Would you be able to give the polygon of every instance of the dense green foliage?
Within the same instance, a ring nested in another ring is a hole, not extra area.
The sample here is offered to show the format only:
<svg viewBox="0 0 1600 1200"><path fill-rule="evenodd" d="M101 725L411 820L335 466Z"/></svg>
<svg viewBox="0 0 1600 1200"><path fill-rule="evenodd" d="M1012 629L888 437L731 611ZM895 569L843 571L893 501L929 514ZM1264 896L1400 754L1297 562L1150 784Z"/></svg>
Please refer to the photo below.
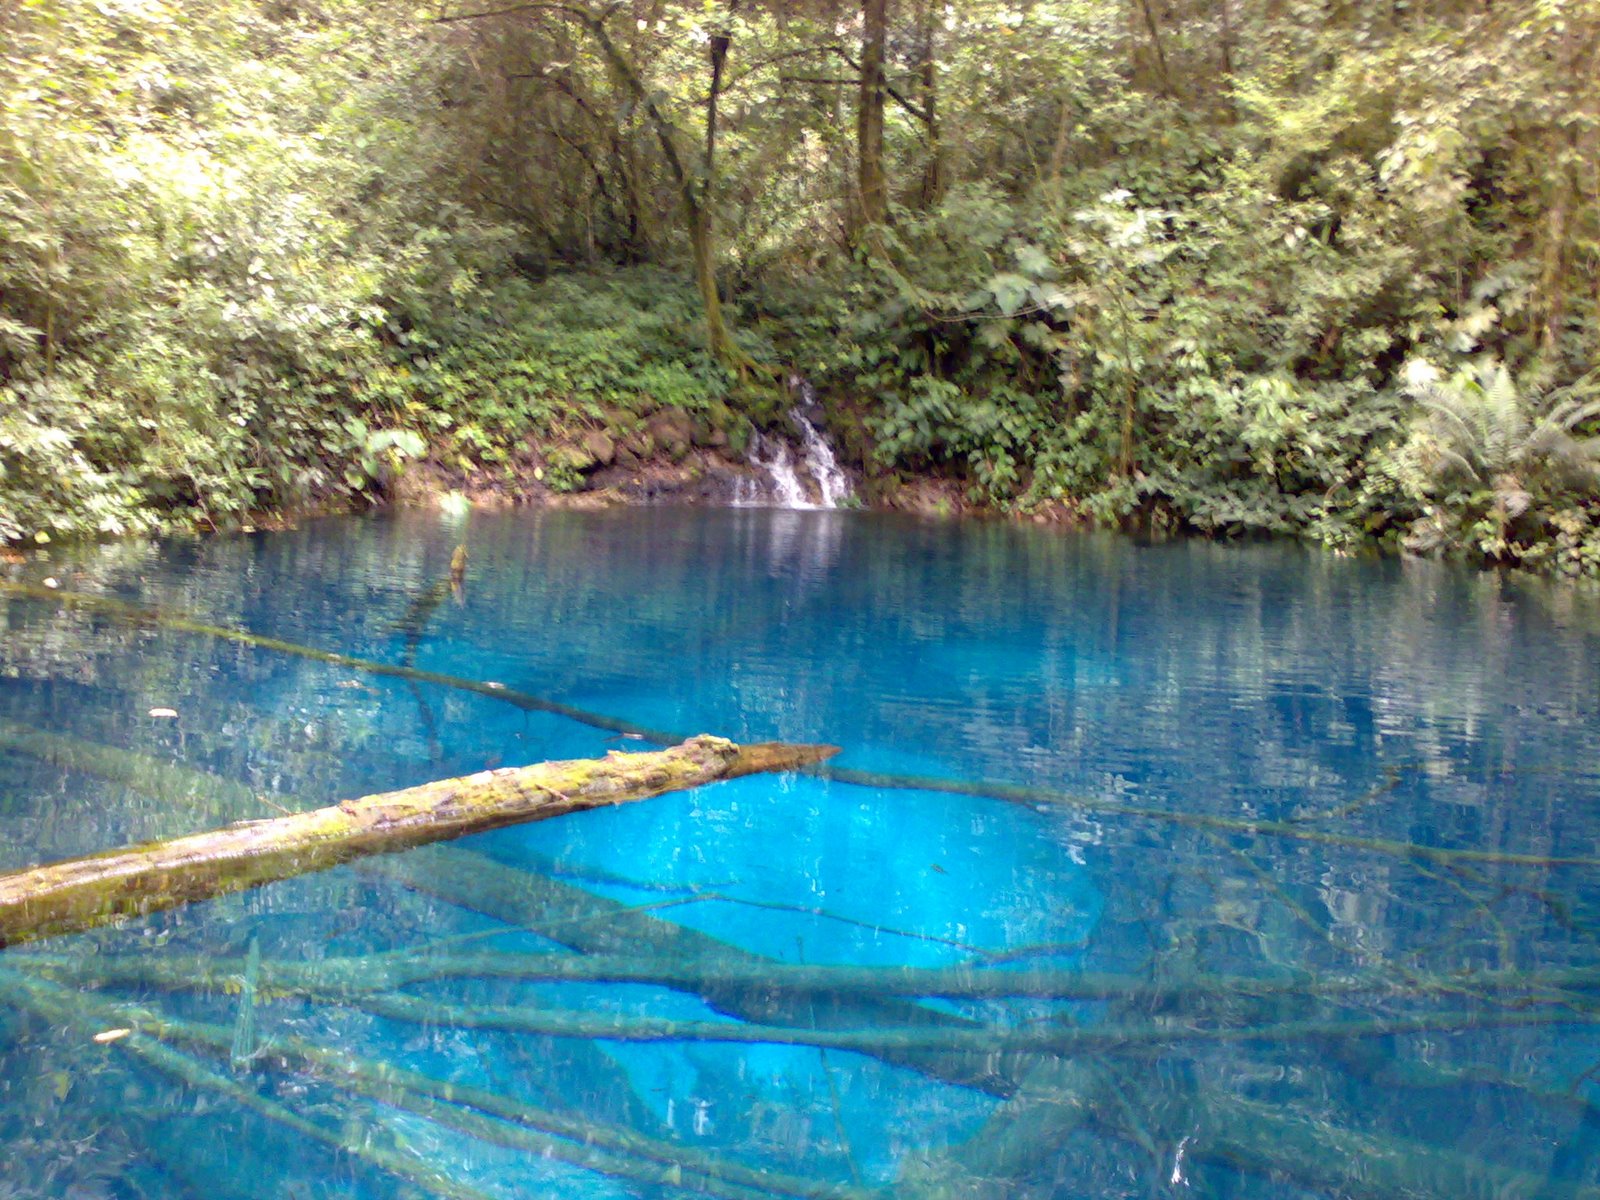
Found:
<svg viewBox="0 0 1600 1200"><path fill-rule="evenodd" d="M31 0L0 18L0 431L0 538L121 530L170 520L237 521L250 511L371 494L410 456L506 471L519 444L632 425L659 407L766 419L777 406L769 379L796 367L823 384L839 428L874 475L952 474L978 503L1217 533L1286 532L1346 549L1373 542L1577 574L1600 572L1600 389L1600 15L1589 0L1316 4L1258 0L1009 0L594 5L567 3L420 13L386 4Z"/></svg>
<svg viewBox="0 0 1600 1200"><path fill-rule="evenodd" d="M168 521L237 522L256 509L300 506L367 494L428 443L457 460L500 462L515 439L548 434L604 405L702 407L723 394L727 381L700 350L691 290L656 273L621 286L557 280L536 288L513 267L519 231L475 212L453 195L458 146L423 119L453 58L407 23L271 6L25 5L5 30L14 50L0 65L0 538L124 532Z"/></svg>

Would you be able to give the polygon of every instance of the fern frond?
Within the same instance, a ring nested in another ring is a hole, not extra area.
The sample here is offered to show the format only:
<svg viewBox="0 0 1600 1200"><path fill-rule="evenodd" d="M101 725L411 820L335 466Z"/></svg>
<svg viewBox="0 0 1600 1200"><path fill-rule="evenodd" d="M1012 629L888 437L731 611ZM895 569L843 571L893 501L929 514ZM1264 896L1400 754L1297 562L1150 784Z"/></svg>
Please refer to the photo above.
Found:
<svg viewBox="0 0 1600 1200"><path fill-rule="evenodd" d="M1589 421L1600 417L1600 397L1586 400L1580 395L1568 395L1550 408L1543 420L1560 427L1565 431L1570 431Z"/></svg>
<svg viewBox="0 0 1600 1200"><path fill-rule="evenodd" d="M1483 482L1483 477L1469 459L1451 447L1441 445L1435 449L1443 469L1436 469L1433 473L1437 475L1446 474L1449 467L1456 467L1464 474L1475 481Z"/></svg>

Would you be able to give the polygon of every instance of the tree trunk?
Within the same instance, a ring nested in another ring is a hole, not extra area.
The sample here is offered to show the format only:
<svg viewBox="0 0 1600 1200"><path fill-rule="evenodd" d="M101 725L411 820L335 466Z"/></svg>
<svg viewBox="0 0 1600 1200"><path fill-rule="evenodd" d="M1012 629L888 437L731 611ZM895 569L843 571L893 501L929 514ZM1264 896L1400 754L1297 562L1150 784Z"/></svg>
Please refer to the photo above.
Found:
<svg viewBox="0 0 1600 1200"><path fill-rule="evenodd" d="M652 126L678 193L690 236L696 285L702 302L708 349L721 364L742 374L752 364L735 343L726 324L716 284L712 194L712 162L708 159L703 165L704 183L697 183L696 173L689 170L679 145L681 131L665 116L645 82L610 34L601 18L580 9L554 6L576 18L591 33L613 73L638 104ZM712 104L708 117L706 148L708 157L715 149L716 96L721 85L720 76L728 45L723 44L719 53L714 44L712 54L714 69Z"/></svg>
<svg viewBox="0 0 1600 1200"><path fill-rule="evenodd" d="M1139 0L1139 5L1149 37L1155 59L1160 90L1169 97L1176 97L1177 93L1168 65L1159 24L1151 4L1151 0Z"/></svg>
<svg viewBox="0 0 1600 1200"><path fill-rule="evenodd" d="M885 98L886 94L885 55L887 28L887 0L863 0L863 36L857 121L858 161L858 180L862 220L866 226L886 223L888 216L887 184L883 164Z"/></svg>
<svg viewBox="0 0 1600 1200"><path fill-rule="evenodd" d="M945 181L942 138L938 106L937 26L940 13L933 0L923 0L920 15L922 60L919 72L928 144L928 156L924 172L921 200L925 210L937 205L943 194Z"/></svg>
<svg viewBox="0 0 1600 1200"><path fill-rule="evenodd" d="M711 72L706 117L703 161L698 196L693 195L694 189L688 188L684 192L691 235L691 244L696 282L706 315L709 348L715 358L726 365L739 367L742 356L733 342L723 317L716 277L715 245L716 155L720 98L727 56L731 45L732 30L729 25L715 33L710 40L709 61ZM728 8L730 22L738 7L735 3Z"/></svg>
<svg viewBox="0 0 1600 1200"><path fill-rule="evenodd" d="M793 769L831 756L834 748L770 743L741 747L722 739L702 735L669 750L502 769L362 798L305 813L233 825L164 842L63 861L0 876L0 947L91 927L334 866L362 856L389 852L496 828L634 800L758 772Z"/></svg>

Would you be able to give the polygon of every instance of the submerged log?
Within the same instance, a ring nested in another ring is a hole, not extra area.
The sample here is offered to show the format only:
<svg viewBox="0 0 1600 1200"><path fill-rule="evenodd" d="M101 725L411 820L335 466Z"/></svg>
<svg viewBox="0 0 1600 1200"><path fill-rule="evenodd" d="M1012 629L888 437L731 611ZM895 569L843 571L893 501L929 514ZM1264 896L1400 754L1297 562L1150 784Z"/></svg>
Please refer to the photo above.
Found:
<svg viewBox="0 0 1600 1200"><path fill-rule="evenodd" d="M111 596L54 590L38 585L0 580L0 597L16 597L52 603L63 608L98 614L136 627L151 626L206 637L379 676L431 684L484 696L526 711L546 712L590 727L637 738L663 747L682 741L682 735L654 729L523 692L496 682L474 680L400 664L380 662L205 622L183 613L144 606Z"/></svg>
<svg viewBox="0 0 1600 1200"><path fill-rule="evenodd" d="M978 1022L894 996L867 996L720 983L703 975L708 964L736 964L760 970L780 967L775 961L692 928L548 876L513 868L465 848L440 846L399 858L369 860L359 866L362 874L426 894L559 943L583 955L638 955L680 963L700 977L685 979L683 985L716 1010L750 1024L789 1030L851 1031L868 1026L892 1026L910 1030L944 1029L954 1032L980 1030ZM1002 1053L985 1039L965 1045L881 1045L864 1040L854 1048L949 1083L1003 1095L1009 1094L1015 1056ZM685 1031L681 1022L674 1036L682 1040Z"/></svg>
<svg viewBox="0 0 1600 1200"><path fill-rule="evenodd" d="M500 769L353 800L317 810L267 820L246 822L153 844L63 861L0 876L0 947L90 927L332 867L359 857L399 850L505 826L638 799L759 772L791 770L830 757L835 747L765 743L741 747L723 739L701 735L668 750Z"/></svg>

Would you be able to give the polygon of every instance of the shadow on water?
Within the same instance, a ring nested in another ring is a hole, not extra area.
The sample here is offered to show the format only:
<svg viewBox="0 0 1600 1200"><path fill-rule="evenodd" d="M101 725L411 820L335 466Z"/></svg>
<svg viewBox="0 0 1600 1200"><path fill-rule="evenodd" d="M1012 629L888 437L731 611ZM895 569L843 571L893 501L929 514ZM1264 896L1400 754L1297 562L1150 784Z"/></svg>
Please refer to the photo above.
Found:
<svg viewBox="0 0 1600 1200"><path fill-rule="evenodd" d="M1416 564L1342 561L1283 546L1161 545L835 512L733 511L473 516L470 579L458 605L442 581L460 532L424 516L319 522L289 534L114 546L21 570L124 605L65 605L22 593L0 596L0 866L14 866L498 765L599 753L653 730L843 744L834 776L759 777L407 853L0 955L0 1129L12 1195L162 1197L302 1196L1309 1197L1600 1195L1600 884L1600 630L1574 593ZM127 620L126 603L176 618Z"/></svg>

